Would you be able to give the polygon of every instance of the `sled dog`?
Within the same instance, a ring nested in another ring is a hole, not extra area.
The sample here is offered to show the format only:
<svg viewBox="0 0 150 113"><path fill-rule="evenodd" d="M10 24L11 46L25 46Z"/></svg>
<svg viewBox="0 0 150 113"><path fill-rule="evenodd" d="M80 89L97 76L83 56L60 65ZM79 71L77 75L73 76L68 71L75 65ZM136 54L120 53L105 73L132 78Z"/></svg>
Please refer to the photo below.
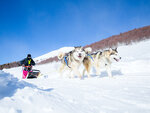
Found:
<svg viewBox="0 0 150 113"><path fill-rule="evenodd" d="M70 72L69 75L69 76L74 77L74 75L78 75L81 79L82 77L82 76L80 72L79 73L79 68L81 65L82 63L83 65L83 61L87 53L92 51L91 47L90 49L89 47L84 49L83 47L74 47L74 50L70 51L71 52L64 54L66 53L62 53L62 52L58 54L58 59L61 60L61 65L59 71L60 74L63 74L64 69L67 69L68 68Z"/></svg>
<svg viewBox="0 0 150 113"><path fill-rule="evenodd" d="M101 74L101 70L99 70L103 67L105 67L109 77L112 77L111 69L111 65L113 61L114 61L118 62L121 58L118 54L117 48L115 49L111 49L111 48L108 50L102 51L104 52L99 51L95 53L90 54L91 56L92 57L88 57L88 56L84 58L83 63L85 68L83 72L83 76L86 70L88 76L90 76L90 71L93 65L93 67L94 67L96 71L96 75L100 75Z"/></svg>

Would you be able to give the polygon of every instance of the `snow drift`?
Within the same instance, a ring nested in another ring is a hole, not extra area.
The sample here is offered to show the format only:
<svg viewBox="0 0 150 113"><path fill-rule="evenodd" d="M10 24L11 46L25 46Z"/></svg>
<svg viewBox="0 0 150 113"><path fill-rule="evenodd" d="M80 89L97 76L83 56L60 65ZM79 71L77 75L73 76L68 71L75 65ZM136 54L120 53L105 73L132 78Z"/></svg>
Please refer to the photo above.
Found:
<svg viewBox="0 0 150 113"><path fill-rule="evenodd" d="M25 80L21 80L21 74L22 68L20 67L9 69L5 69L0 72L0 112L3 113L57 113L149 113L150 111L150 69L150 55L149 51L150 45L150 40L141 42L126 46L119 46L118 51L123 59L119 62L113 63L112 68L112 73L114 77L110 79L107 76L107 74L104 69L100 76L95 76L94 69L91 73L93 77L89 78L85 77L82 81L78 78L70 79L66 76L60 77L57 70L61 62L56 62L40 65L35 66L36 69L40 69L43 75L39 79ZM42 55L39 59L42 59Z"/></svg>

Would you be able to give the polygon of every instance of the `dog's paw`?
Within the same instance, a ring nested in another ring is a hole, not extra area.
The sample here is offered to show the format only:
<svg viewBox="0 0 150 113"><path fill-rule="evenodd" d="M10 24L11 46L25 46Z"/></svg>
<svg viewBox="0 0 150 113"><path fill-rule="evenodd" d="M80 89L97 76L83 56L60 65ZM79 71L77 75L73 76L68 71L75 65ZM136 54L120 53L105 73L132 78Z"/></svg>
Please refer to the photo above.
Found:
<svg viewBox="0 0 150 113"><path fill-rule="evenodd" d="M88 76L88 78L91 78L91 76Z"/></svg>
<svg viewBox="0 0 150 113"><path fill-rule="evenodd" d="M115 78L113 76L109 76L109 78Z"/></svg>
<svg viewBox="0 0 150 113"><path fill-rule="evenodd" d="M84 80L84 77L81 77L80 80Z"/></svg>

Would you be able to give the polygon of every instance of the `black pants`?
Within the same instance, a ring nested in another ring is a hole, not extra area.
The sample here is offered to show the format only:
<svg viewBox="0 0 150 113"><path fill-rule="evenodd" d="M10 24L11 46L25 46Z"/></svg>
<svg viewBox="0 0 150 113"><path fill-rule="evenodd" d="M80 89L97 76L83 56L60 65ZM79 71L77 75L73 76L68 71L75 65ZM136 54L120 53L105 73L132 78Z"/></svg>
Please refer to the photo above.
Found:
<svg viewBox="0 0 150 113"><path fill-rule="evenodd" d="M32 70L32 67L24 67L24 70L29 72L30 71Z"/></svg>

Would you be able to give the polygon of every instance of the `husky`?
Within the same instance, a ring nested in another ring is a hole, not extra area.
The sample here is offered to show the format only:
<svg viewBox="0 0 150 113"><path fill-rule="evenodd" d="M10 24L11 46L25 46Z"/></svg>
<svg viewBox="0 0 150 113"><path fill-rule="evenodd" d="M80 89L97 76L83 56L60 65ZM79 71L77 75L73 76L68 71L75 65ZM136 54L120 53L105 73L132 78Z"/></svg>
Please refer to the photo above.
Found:
<svg viewBox="0 0 150 113"><path fill-rule="evenodd" d="M96 75L100 75L101 74L101 70L99 70L103 67L105 67L109 77L112 77L111 69L111 65L113 61L114 61L118 62L121 58L118 54L117 48L115 49L109 48L111 49L107 50L103 51L104 52L99 51L95 53L90 54L90 57L88 57L88 56L84 58L83 63L85 68L83 72L83 76L86 70L88 77L90 77L90 71L92 67L94 67L96 71Z"/></svg>
<svg viewBox="0 0 150 113"><path fill-rule="evenodd" d="M86 54L91 52L93 50L89 47L84 49L84 48L80 46L78 47L74 47L74 50L70 51L71 52L64 54L66 53L62 53L62 52L58 54L58 59L61 60L61 65L59 71L59 72L62 76L64 69L68 68L70 72L69 75L70 77L70 74L73 79L74 75L78 75L81 79L82 77L82 76L79 70L79 68L81 65L82 63L83 65L83 61L86 56Z"/></svg>

